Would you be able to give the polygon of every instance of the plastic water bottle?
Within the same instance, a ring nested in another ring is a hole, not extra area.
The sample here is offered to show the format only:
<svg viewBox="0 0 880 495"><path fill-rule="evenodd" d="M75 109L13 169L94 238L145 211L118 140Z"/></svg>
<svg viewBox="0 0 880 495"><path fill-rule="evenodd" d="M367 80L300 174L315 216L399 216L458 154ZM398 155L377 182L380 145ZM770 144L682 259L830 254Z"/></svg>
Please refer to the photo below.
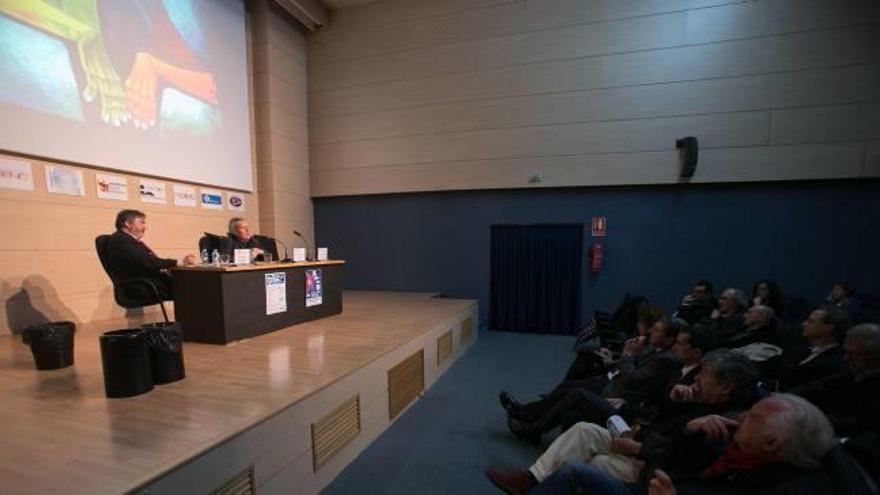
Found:
<svg viewBox="0 0 880 495"><path fill-rule="evenodd" d="M218 250L219 249L214 249L212 253L212 262L215 266L219 266L220 264L220 254Z"/></svg>
<svg viewBox="0 0 880 495"><path fill-rule="evenodd" d="M200 253L202 264L206 265L210 263L211 260L210 260L207 248L203 248Z"/></svg>

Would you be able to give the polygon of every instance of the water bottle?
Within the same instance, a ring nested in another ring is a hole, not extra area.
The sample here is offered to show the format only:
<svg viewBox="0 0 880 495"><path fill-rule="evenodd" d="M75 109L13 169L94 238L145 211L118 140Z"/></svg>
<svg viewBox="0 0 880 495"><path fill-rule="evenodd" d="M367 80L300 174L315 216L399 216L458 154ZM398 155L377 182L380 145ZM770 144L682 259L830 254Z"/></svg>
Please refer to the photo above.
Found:
<svg viewBox="0 0 880 495"><path fill-rule="evenodd" d="M218 250L219 249L214 249L212 253L212 261L215 266L219 266L220 264L220 254Z"/></svg>
<svg viewBox="0 0 880 495"><path fill-rule="evenodd" d="M202 264L206 265L210 263L211 260L210 260L207 248L203 248L200 253Z"/></svg>

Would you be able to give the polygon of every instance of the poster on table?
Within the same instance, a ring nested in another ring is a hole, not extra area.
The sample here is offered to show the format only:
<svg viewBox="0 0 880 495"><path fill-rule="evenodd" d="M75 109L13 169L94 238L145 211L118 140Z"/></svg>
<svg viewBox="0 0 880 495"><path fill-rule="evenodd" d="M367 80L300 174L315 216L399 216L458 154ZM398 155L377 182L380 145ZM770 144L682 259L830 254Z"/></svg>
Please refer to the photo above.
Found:
<svg viewBox="0 0 880 495"><path fill-rule="evenodd" d="M31 163L30 162L4 158L0 158L0 188L34 191L34 186Z"/></svg>
<svg viewBox="0 0 880 495"><path fill-rule="evenodd" d="M166 186L164 182L151 180L141 179L139 185L139 194L142 202L158 204L167 204L166 193Z"/></svg>
<svg viewBox="0 0 880 495"><path fill-rule="evenodd" d="M266 301L266 315L269 315L287 312L286 293L286 276L284 272L277 272L275 273L265 273L265 279Z"/></svg>
<svg viewBox="0 0 880 495"><path fill-rule="evenodd" d="M218 210L223 209L223 194L221 190L205 189L201 189L201 204L203 208L210 209L216 209Z"/></svg>
<svg viewBox="0 0 880 495"><path fill-rule="evenodd" d="M70 168L48 165L45 168L47 191L51 194L58 194L78 196L84 196L85 192L83 175L83 171Z"/></svg>
<svg viewBox="0 0 880 495"><path fill-rule="evenodd" d="M190 207L196 207L197 205L198 198L195 187L178 184L173 184L173 195L174 199L173 201L175 206Z"/></svg>
<svg viewBox="0 0 880 495"><path fill-rule="evenodd" d="M322 269L307 269L305 272L305 303L306 307L310 307L320 305L322 304Z"/></svg>
<svg viewBox="0 0 880 495"><path fill-rule="evenodd" d="M125 201L129 199L128 190L128 181L126 177L98 173L95 177L96 185L96 194L99 199L118 200Z"/></svg>

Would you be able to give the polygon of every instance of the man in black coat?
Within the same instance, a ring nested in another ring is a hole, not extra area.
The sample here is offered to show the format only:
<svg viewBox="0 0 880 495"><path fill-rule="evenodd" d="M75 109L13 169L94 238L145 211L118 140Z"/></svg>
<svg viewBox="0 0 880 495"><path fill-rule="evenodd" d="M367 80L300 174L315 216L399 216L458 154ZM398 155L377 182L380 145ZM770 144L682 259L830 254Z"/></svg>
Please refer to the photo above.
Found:
<svg viewBox="0 0 880 495"><path fill-rule="evenodd" d="M595 422L602 421L624 404L636 406L646 401L657 402L679 376L682 365L681 360L669 350L675 341L679 331L685 324L680 320L662 318L655 323L649 331L647 344L642 338L630 339L624 350L624 356L618 361L616 371L609 373L611 381L597 382L594 386L585 381L583 385L571 382L557 388L541 400L521 405L505 393L501 393L501 402L508 413L508 427L517 436L535 444L539 443L542 434L556 428L564 422L568 423L583 420Z"/></svg>
<svg viewBox="0 0 880 495"><path fill-rule="evenodd" d="M853 436L873 428L880 413L880 325L864 323L853 327L848 331L844 346L847 368L833 374L792 389L791 393L799 395L817 405L828 417L840 437Z"/></svg>
<svg viewBox="0 0 880 495"><path fill-rule="evenodd" d="M163 301L173 299L171 280L168 269L178 265L191 265L195 263L196 257L192 254L188 254L181 260L159 258L142 240L147 228L146 215L142 212L135 210L123 210L118 213L115 224L117 231L110 236L107 246L107 258L108 270L114 279L148 278L155 284ZM151 294L129 294L133 297L151 296ZM141 286L132 286L132 290L146 290Z"/></svg>
<svg viewBox="0 0 880 495"><path fill-rule="evenodd" d="M809 347L806 352L794 353L793 358L784 359L782 365L777 373L780 390L788 390L832 374L844 368L844 349L841 344L850 326L850 316L843 310L832 305L815 309L803 323L803 336L809 342Z"/></svg>

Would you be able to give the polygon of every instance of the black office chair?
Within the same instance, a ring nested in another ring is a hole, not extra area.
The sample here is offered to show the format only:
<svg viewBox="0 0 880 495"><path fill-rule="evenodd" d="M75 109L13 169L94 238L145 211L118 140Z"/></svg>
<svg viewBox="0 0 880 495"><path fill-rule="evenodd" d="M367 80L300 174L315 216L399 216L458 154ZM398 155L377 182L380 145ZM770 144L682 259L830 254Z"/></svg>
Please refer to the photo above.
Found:
<svg viewBox="0 0 880 495"><path fill-rule="evenodd" d="M199 240L199 252L206 249L209 255L216 249L222 254L231 254L231 244L228 237L214 234L205 231L204 234Z"/></svg>
<svg viewBox="0 0 880 495"><path fill-rule="evenodd" d="M277 243L275 239L271 237L259 235L255 235L258 245L266 252L273 256L273 260L280 261L278 253Z"/></svg>
<svg viewBox="0 0 880 495"><path fill-rule="evenodd" d="M101 235L95 238L95 247L102 266L113 284L114 290L114 297L117 304L127 309L134 309L156 304L160 306L165 322L170 322L158 288L153 280L143 277L120 279L111 272L108 263L108 249L109 235ZM131 293L146 293L148 297L132 297Z"/></svg>

